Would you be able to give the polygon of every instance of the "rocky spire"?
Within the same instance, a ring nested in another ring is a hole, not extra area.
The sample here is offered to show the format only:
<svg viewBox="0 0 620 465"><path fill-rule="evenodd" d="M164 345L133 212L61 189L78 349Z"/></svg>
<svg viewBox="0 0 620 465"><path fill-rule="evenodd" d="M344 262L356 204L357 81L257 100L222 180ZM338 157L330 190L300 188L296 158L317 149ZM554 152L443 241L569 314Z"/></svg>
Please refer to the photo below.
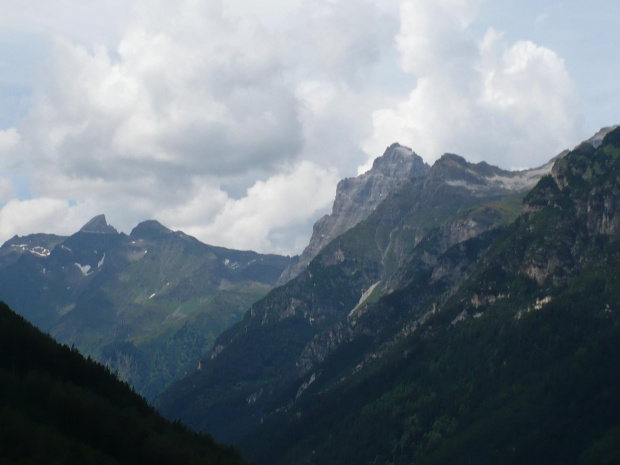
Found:
<svg viewBox="0 0 620 465"><path fill-rule="evenodd" d="M104 214L96 216L86 223L79 231L85 233L104 234L118 234L118 231L112 226L108 224Z"/></svg>

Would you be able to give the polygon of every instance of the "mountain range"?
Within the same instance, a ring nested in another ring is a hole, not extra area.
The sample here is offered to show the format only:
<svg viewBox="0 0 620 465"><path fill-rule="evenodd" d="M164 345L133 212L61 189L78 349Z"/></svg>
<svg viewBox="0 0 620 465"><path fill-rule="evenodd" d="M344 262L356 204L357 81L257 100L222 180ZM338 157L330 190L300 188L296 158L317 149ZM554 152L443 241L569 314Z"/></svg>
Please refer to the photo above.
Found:
<svg viewBox="0 0 620 465"><path fill-rule="evenodd" d="M239 448L246 457L260 464L620 463L620 270L620 127L611 127L536 169L509 172L483 162L473 164L456 154L445 154L430 167L409 148L393 143L366 174L340 181L331 214L317 220L309 245L299 258L268 256L208 246L151 220L140 224L128 236L117 232L99 215L72 236L35 235L11 239L0 248L0 297L38 326L98 359L149 397L163 415Z"/></svg>
<svg viewBox="0 0 620 465"><path fill-rule="evenodd" d="M40 234L12 238L0 248L0 298L37 326L63 343L71 344L109 367L138 391L149 398L159 393L169 384L197 365L200 358L220 333L240 319L249 305L269 291L293 259L275 255L264 255L209 246L179 231L173 232L154 220L142 222L127 235L119 232L101 215L92 219L76 233L68 237Z"/></svg>
<svg viewBox="0 0 620 465"><path fill-rule="evenodd" d="M619 257L620 214L617 210L620 181L620 129L610 128L538 169L511 173L484 163L472 164L457 155L446 154L432 166L402 178L365 218L327 244L312 250L314 256L299 274L252 305L241 321L222 334L201 362L200 369L172 385L157 400L158 407L170 418L180 418L194 429L211 432L217 439L236 444L257 463L534 463L591 461L602 455L618 457L619 427L611 412L620 413L618 357L620 278ZM315 225L314 235L326 233ZM319 225L331 224L327 217Z"/></svg>

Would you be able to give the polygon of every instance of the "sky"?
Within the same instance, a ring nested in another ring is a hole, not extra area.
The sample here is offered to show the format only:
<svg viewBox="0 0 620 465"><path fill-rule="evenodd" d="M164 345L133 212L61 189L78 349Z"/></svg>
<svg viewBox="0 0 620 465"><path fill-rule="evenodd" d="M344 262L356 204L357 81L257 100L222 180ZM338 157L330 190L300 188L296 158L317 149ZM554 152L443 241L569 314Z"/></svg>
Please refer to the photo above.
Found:
<svg viewBox="0 0 620 465"><path fill-rule="evenodd" d="M613 59L620 40L620 2L613 0L572 1L494 0L182 0L173 2L161 0L0 0L0 243L14 236L42 232L70 235L101 212L115 228L128 233L140 222L151 218L213 245L293 255L301 252L309 239L315 219L330 211L338 180L362 173L394 141L410 147L430 165L446 151L511 170L539 166L563 150L573 147L603 127L620 123L620 61Z"/></svg>

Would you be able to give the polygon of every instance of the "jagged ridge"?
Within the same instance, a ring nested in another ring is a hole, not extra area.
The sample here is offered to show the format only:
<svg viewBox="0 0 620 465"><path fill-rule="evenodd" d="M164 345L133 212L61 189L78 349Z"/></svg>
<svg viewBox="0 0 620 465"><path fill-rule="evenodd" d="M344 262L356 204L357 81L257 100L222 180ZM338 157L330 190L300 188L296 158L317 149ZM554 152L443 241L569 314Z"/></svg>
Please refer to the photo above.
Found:
<svg viewBox="0 0 620 465"><path fill-rule="evenodd" d="M127 236L108 224L104 215L98 215L69 237L38 235L11 239L0 250L0 297L38 326L63 342L76 345L84 352L107 364L140 392L149 397L154 396L173 380L182 376L187 369L196 365L204 351L208 350L217 335L241 318L248 306L272 288L282 271L291 261L285 257L232 250L207 245L181 232L174 232L153 220L142 222Z"/></svg>
<svg viewBox="0 0 620 465"><path fill-rule="evenodd" d="M309 244L304 250L300 257L299 262L289 266L282 275L278 283L280 285L284 284L297 276L324 247L332 240L350 229L368 217L377 206L381 202L403 182L425 176L428 172L429 168L420 157L408 148L398 144L394 144L386 149L385 153L374 161L371 170L355 178L347 178L339 181L331 214L321 218L313 225L313 231Z"/></svg>
<svg viewBox="0 0 620 465"><path fill-rule="evenodd" d="M366 331L370 334L377 334L374 328L359 323L365 313L364 304L375 302L383 295L392 293L402 280L413 279L405 273L401 276L404 265L415 259L432 266L450 246L511 222L521 212L521 201L530 185L551 169L551 164L538 170L519 173L506 172L485 163L471 164L456 155L445 155L428 170L417 171L416 176L403 178L365 219L326 245L297 277L269 294L266 298L252 306L243 321L218 338L213 351L202 361L200 370L166 392L159 402L163 412L172 417L180 417L199 430L209 431L222 441L236 441L250 433L261 421L293 402L305 383L309 383L318 366L340 347ZM374 166L380 170L390 165L382 160ZM497 182L504 179L514 182Z"/></svg>

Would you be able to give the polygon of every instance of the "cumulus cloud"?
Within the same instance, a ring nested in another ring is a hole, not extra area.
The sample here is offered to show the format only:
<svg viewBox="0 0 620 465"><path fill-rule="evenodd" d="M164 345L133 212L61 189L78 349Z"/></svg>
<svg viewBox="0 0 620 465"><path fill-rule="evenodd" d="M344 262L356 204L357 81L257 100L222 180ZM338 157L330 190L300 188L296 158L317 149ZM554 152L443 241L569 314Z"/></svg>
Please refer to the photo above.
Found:
<svg viewBox="0 0 620 465"><path fill-rule="evenodd" d="M301 64L302 73L334 82L345 81L350 87L359 88L363 86L387 46L391 46L398 23L394 17L381 11L377 5L366 0L342 0L338 1L305 1L298 11L298 24L304 24L302 28L297 29L289 34L289 40L293 47L296 55L304 56L304 60Z"/></svg>
<svg viewBox="0 0 620 465"><path fill-rule="evenodd" d="M401 31L398 37L402 69L412 75L415 85L407 98L392 107L384 108L374 113L374 130L372 138L366 141L367 152L371 153L395 140L412 147L430 163L446 152L458 153L471 160L484 160L508 168L542 165L573 141L581 122L580 109L575 87L560 57L549 49L524 40L508 45L501 33L490 28L482 38L475 38L468 28L480 2L463 2L459 0L410 0L402 2Z"/></svg>
<svg viewBox="0 0 620 465"><path fill-rule="evenodd" d="M186 2L170 11L161 1L159 7L131 27L118 48L118 59L113 59L104 47L98 47L93 55L81 46L58 40L54 60L53 85L29 116L24 126L25 135L33 146L32 157L39 166L45 165L38 193L42 195L74 183L78 192L93 180L116 181L122 178L126 183L135 177L154 177L165 186L187 183L195 174L232 175L242 173L250 167L270 169L276 164L293 157L301 148L301 133L294 94L281 79L277 44L249 20L233 23L222 18L214 2L205 2L204 12L188 8L195 2Z"/></svg>
<svg viewBox="0 0 620 465"><path fill-rule="evenodd" d="M0 157L9 156L17 146L20 140L20 136L15 128L10 128L0 132Z"/></svg>
<svg viewBox="0 0 620 465"><path fill-rule="evenodd" d="M62 200L47 198L36 198L38 199L22 200L12 199L6 203L0 211L0 236L7 239L16 235L25 235L41 231L41 225L48 224L52 226L53 230L61 234L66 233L75 232L81 223L76 221L75 215L72 213L68 202Z"/></svg>
<svg viewBox="0 0 620 465"><path fill-rule="evenodd" d="M87 46L81 41L55 37L50 69L26 118L8 134L19 139L8 150L16 153L16 143L27 158L32 196L36 199L58 199L68 209L63 215L93 215L104 211L115 226L127 231L142 219L156 217L169 226L196 234L200 239L228 246L292 252L302 248L312 229L307 224L330 206L338 177L350 173L364 156L358 141L371 122L368 100L360 91L385 48L391 48L391 35L382 31L390 19L371 2L311 0L285 13L290 23L282 34L269 31L251 14L240 15L216 0L187 0L176 2L137 0L133 5L133 19L126 22L117 47ZM7 204L7 216L18 206L31 206L29 211L46 230L62 227L49 219L57 215L57 203ZM282 233L288 228L297 231L302 222L307 228L302 241L298 234L287 240ZM40 212L46 208L54 212L47 216ZM272 191L283 196L274 202ZM249 220L257 226L247 228Z"/></svg>
<svg viewBox="0 0 620 465"><path fill-rule="evenodd" d="M2 12L0 19L0 26L3 31L43 34L60 35L89 47L97 43L114 44L118 39L120 32L128 20L128 14L133 8L131 1L121 0L90 0L86 2L82 0L56 0L52 2L45 0L30 0L24 1L0 0L0 8Z"/></svg>
<svg viewBox="0 0 620 465"><path fill-rule="evenodd" d="M186 2L181 3L157 2L142 3L136 20L130 24L114 56L104 47L98 47L91 53L84 46L56 39L51 86L44 92L19 129L28 146L32 171L32 192L34 196L64 198L83 202L87 199L112 197L126 209L152 216L159 209L182 203L198 180L214 183L214 178L241 175L249 169L270 172L277 165L293 158L299 152L302 142L294 90L283 81L278 39L273 38L251 19L235 20L224 19L218 2ZM106 204L105 200L92 204Z"/></svg>
<svg viewBox="0 0 620 465"><path fill-rule="evenodd" d="M7 202L13 199L15 195L15 187L12 180L7 177L0 177L0 204Z"/></svg>
<svg viewBox="0 0 620 465"><path fill-rule="evenodd" d="M10 201L16 194L16 189L13 181L10 175L16 173L21 163L19 156L18 148L21 138L15 128L10 128L4 131L0 130L0 173L3 173L0 176L0 205Z"/></svg>
<svg viewBox="0 0 620 465"><path fill-rule="evenodd" d="M244 249L265 250L281 253L289 253L290 249L282 245L292 243L301 248L307 239L307 232L302 233L301 244L299 237L290 237L283 241L276 232L283 229L294 230L296 225L304 223L333 200L338 176L336 170L326 170L308 161L303 161L284 172L271 177L266 181L259 181L248 189L246 196L240 199L228 198L220 192L203 187L198 195L184 205L164 211L158 215L164 223L174 225L189 234L202 238L212 244L229 244L232 237L236 246ZM210 220L201 225L196 225L195 220L196 215ZM215 200L209 207L202 201L206 196Z"/></svg>
<svg viewBox="0 0 620 465"><path fill-rule="evenodd" d="M492 28L481 38L470 32L481 1L443 0L268 0L269 9L259 2L206 0L112 2L63 0L53 10L42 0L10 4L0 25L26 23L37 33L54 37L47 63L31 96L28 114L0 134L0 164L28 181L29 195L5 172L0 181L0 239L36 231L71 233L96 214L105 213L114 226L126 232L149 217L215 245L287 253L299 252L306 245L314 219L329 210L338 178L354 175L356 167L377 156L394 141L409 145L430 162L446 150L509 167L542 163L564 146L579 117L573 86L562 61L553 51L526 41L509 43Z"/></svg>
<svg viewBox="0 0 620 465"><path fill-rule="evenodd" d="M360 143L372 130L372 113L383 105L392 92L383 80L377 86L377 70L386 68L385 63L393 49L398 23L396 18L386 9L393 1L376 2L355 0L308 0L303 3L295 16L298 26L288 33L287 37L291 53L296 57L305 57L296 66L296 97L299 103L299 116L302 123L304 142L302 158L311 160L321 166L336 168L341 176L351 176L355 174L356 167L367 158Z"/></svg>
<svg viewBox="0 0 620 465"><path fill-rule="evenodd" d="M482 4L482 0L406 0L401 2L401 18L400 33L397 38L397 46L401 53L401 66L407 72L418 76L430 74L436 72L454 71L458 66L469 63L475 54L475 42L471 40L468 27L474 19L478 8Z"/></svg>

